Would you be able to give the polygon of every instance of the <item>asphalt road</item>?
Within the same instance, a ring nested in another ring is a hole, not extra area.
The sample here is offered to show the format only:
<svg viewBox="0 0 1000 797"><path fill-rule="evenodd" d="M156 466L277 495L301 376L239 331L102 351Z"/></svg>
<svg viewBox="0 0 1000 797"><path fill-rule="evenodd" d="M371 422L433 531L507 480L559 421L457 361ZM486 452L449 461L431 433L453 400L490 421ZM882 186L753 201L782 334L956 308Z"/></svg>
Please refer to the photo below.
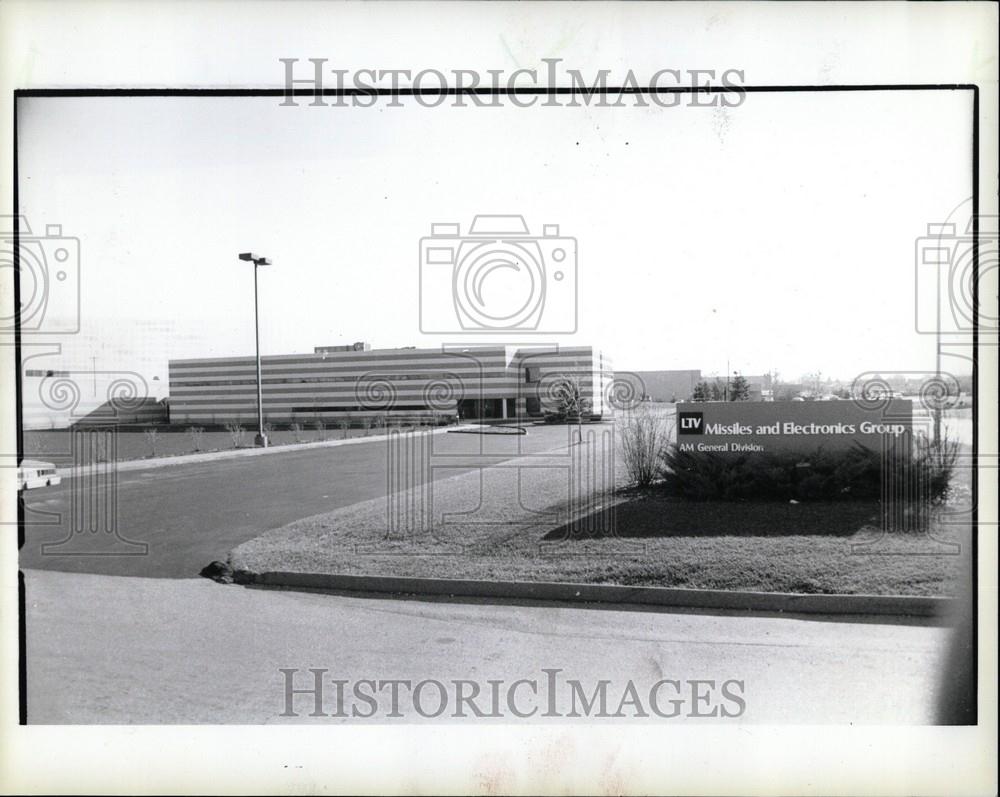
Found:
<svg viewBox="0 0 1000 797"><path fill-rule="evenodd" d="M143 579L26 571L28 723L207 723L524 722L613 722L726 724L761 723L933 723L938 695L941 654L950 630L929 623L750 616L744 613L692 613L497 603L402 600L266 590L220 585L205 579ZM394 718L390 688L375 692L376 708L353 694L360 679L411 681L410 689L401 685ZM489 716L479 719L469 707L458 717L455 680L471 680L481 688L474 705ZM586 713L568 681L577 680L588 697L607 680L605 717L597 703ZM285 697L286 678L294 689L316 688L310 668L325 670L318 718L313 694ZM432 684L414 701L411 687L426 679L445 684L445 707L439 719L430 718L440 705L439 688ZM643 718L632 704L615 719L631 680ZM651 689L663 679L679 682L659 687L657 705L662 717L651 710ZM493 710L490 681L501 681L498 713ZM335 679L347 681L344 704L338 704ZM553 689L543 669L559 670ZM509 690L519 678L536 684L517 687L511 699Z"/></svg>
<svg viewBox="0 0 1000 797"><path fill-rule="evenodd" d="M291 452L276 449L265 455L117 473L112 492L68 478L60 485L25 492L25 541L20 553L20 567L97 574L176 578L194 577L211 561L224 558L231 548L268 530L301 519L388 494L388 448L385 440ZM563 426L538 426L524 436L439 433L432 436L435 463L447 462L449 467L432 469L429 478L447 478L489 463L566 446L575 429ZM406 472L420 484L419 469L409 467Z"/></svg>

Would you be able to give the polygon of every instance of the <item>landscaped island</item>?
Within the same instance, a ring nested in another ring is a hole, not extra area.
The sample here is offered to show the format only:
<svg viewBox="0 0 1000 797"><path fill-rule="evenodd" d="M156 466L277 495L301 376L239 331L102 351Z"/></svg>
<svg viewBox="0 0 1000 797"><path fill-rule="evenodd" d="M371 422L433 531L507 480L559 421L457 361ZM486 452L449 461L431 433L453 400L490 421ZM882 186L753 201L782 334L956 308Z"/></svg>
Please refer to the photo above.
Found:
<svg viewBox="0 0 1000 797"><path fill-rule="evenodd" d="M550 469L537 456L433 483L433 513L438 522L428 529L419 522L428 495L422 487L296 522L244 543L230 553L230 565L236 570L472 579L586 583L778 592L901 595L954 595L968 561L968 528L934 521L925 529L905 533L885 532L886 508L875 494L836 499L694 500L677 492L669 478L644 487L630 486L620 446L616 451L617 488L612 494L592 495L587 506L566 504L566 471L557 464L561 451L554 451Z"/></svg>

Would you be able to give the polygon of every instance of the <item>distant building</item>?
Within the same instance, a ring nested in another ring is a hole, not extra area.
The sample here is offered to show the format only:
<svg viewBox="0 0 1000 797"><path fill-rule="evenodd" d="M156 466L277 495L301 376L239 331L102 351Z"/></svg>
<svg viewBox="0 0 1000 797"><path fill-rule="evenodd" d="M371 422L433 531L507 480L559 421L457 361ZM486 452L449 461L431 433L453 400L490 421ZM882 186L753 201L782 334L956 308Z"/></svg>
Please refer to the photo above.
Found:
<svg viewBox="0 0 1000 797"><path fill-rule="evenodd" d="M637 393L643 398L658 402L672 402L689 400L697 384L702 378L700 370L666 370L664 371L645 371L623 372L617 375L620 380L627 380L635 384Z"/></svg>
<svg viewBox="0 0 1000 797"><path fill-rule="evenodd" d="M81 418L73 421L72 426L87 426L112 424L123 425L155 425L168 423L168 411L167 400L147 397L125 397L105 402Z"/></svg>
<svg viewBox="0 0 1000 797"><path fill-rule="evenodd" d="M345 347L319 347L312 353L262 357L262 390L265 421L273 423L352 422L368 418L422 418L431 420L439 416L469 419L500 419L540 416L557 408L552 387L567 380L575 381L597 416L609 412L607 398L614 376L609 359L593 347L543 348L491 346L426 349L404 348L373 350L364 343ZM256 362L254 356L174 360L169 363L170 423L218 425L232 422L251 424L257 419Z"/></svg>
<svg viewBox="0 0 1000 797"><path fill-rule="evenodd" d="M747 381L749 389L749 400L754 401L760 401L764 400L765 386L770 380L764 376L741 374Z"/></svg>

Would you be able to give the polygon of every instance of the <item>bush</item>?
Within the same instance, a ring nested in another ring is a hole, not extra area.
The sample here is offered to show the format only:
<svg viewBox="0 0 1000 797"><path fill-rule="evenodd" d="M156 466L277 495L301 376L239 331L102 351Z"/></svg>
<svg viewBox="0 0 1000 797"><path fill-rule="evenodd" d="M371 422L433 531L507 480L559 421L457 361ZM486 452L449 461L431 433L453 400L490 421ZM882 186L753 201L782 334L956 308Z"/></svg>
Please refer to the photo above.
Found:
<svg viewBox="0 0 1000 797"><path fill-rule="evenodd" d="M901 446L899 452L885 456L882 452L857 445L845 450L818 449L807 455L792 452L754 453L731 455L713 452L681 451L675 445L663 450L660 464L665 486L677 495L694 500L781 500L882 499L888 497L895 501L937 503L947 500L958 447L957 443L946 439L938 446L917 437L911 451ZM885 485L895 485L890 496Z"/></svg>
<svg viewBox="0 0 1000 797"><path fill-rule="evenodd" d="M326 428L324 421L320 419L316 419L312 422L312 426L316 432L316 440L325 440L326 438L325 432Z"/></svg>
<svg viewBox="0 0 1000 797"><path fill-rule="evenodd" d="M660 457L667 438L667 432L663 419L647 408L641 406L629 412L617 422L617 435L620 443L624 465L630 482L639 486L648 486L658 475Z"/></svg>
<svg viewBox="0 0 1000 797"><path fill-rule="evenodd" d="M229 432L234 448L239 448L242 444L244 437L244 429L240 423L230 422L225 425L225 429Z"/></svg>
<svg viewBox="0 0 1000 797"><path fill-rule="evenodd" d="M196 452L201 451L203 443L204 431L203 427L196 426L188 427L187 431L191 438L193 449Z"/></svg>
<svg viewBox="0 0 1000 797"><path fill-rule="evenodd" d="M918 471L923 476L931 502L937 504L946 502L951 497L952 487L952 480L960 446L957 440L952 440L945 431L938 445L924 437L918 437L915 444L914 460Z"/></svg>
<svg viewBox="0 0 1000 797"><path fill-rule="evenodd" d="M562 422L579 423L583 415L591 411L591 400L584 396L579 379L568 376L553 386L552 396L556 403L555 411L546 413L545 421L549 423Z"/></svg>

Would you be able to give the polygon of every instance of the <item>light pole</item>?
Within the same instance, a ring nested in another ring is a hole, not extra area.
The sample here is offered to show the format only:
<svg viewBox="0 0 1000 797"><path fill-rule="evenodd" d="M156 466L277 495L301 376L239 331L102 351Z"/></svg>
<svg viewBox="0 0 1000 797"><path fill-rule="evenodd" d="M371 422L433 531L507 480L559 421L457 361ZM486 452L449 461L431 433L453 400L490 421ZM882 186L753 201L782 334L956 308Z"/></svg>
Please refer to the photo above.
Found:
<svg viewBox="0 0 1000 797"><path fill-rule="evenodd" d="M936 306L936 338L935 361L935 372L937 387L942 384L941 375L942 340L941 319L941 281L940 270L936 274L937 301ZM933 443L935 447L940 447L941 437L941 402L939 398L935 403L933 414ZM934 396L933 391L928 391L929 395Z"/></svg>
<svg viewBox="0 0 1000 797"><path fill-rule="evenodd" d="M258 267L272 265L271 260L265 257L260 257L251 252L239 253L239 259L243 261L252 262L254 266L254 314L255 328L256 362L257 407L258 421L258 429L255 439L255 446L260 447L268 447L268 439L264 431L263 420L261 363L259 339L259 323L258 319L259 311L257 271Z"/></svg>

